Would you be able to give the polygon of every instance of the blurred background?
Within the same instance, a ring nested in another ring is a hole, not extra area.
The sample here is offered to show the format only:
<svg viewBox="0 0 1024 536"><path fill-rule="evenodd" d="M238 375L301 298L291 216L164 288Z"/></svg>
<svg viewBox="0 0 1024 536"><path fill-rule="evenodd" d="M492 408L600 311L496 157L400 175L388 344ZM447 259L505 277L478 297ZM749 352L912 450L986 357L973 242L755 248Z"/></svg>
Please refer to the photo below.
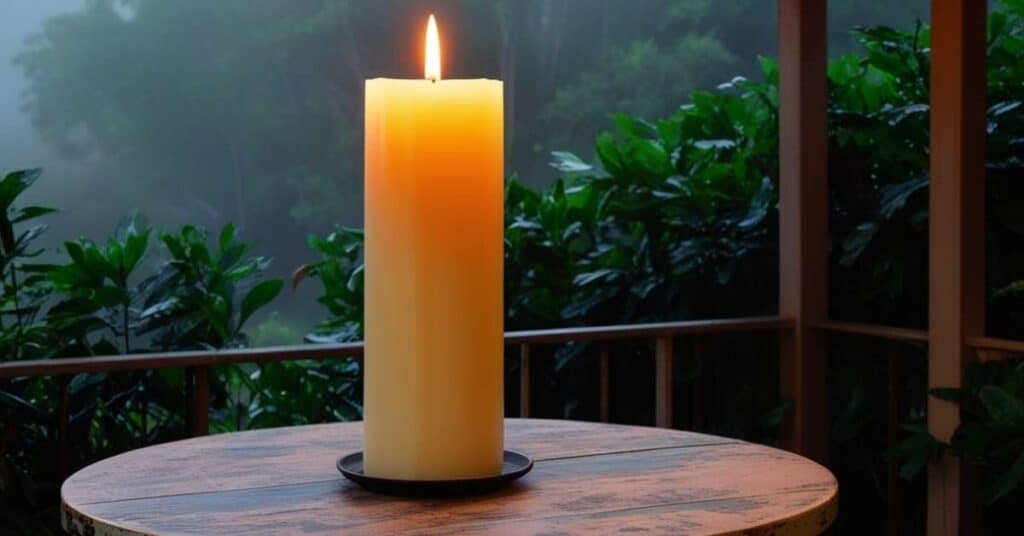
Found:
<svg viewBox="0 0 1024 536"><path fill-rule="evenodd" d="M161 229L192 223L216 229L232 221L258 253L275 259L268 272L281 277L312 258L305 235L327 233L335 224L362 227L362 126L363 80L374 77L418 78L422 76L421 40L426 13L437 14L445 42L445 77L496 77L506 81L507 173L536 188L550 185L560 173L548 165L551 151L567 150L593 161L593 141L599 132L612 128L610 117L616 112L653 120L671 114L694 89L710 89L737 76L759 77L758 56L775 56L777 10L773 1L649 0L294 0L175 0L3 0L0 28L0 162L5 170L43 166L45 174L26 195L27 201L59 207L41 244L50 247L78 235L99 240L136 212ZM882 24L906 29L928 19L928 0L831 0L830 56L853 50L852 28ZM311 285L281 296L273 305L282 338L298 340L322 316Z"/></svg>

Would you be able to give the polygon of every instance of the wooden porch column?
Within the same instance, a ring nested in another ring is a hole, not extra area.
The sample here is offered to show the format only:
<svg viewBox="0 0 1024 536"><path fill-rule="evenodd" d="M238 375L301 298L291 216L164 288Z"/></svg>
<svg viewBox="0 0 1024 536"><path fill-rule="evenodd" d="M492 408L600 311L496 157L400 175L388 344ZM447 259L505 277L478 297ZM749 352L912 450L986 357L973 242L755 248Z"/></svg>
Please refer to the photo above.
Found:
<svg viewBox="0 0 1024 536"><path fill-rule="evenodd" d="M963 368L974 356L966 344L967 337L983 336L985 323L985 221L986 53L986 2L975 0L931 0L932 32L929 254L929 387L957 387L961 385ZM927 528L929 535L980 534L981 493L970 471L953 458L947 457L929 467ZM961 420L958 405L928 397L928 429L941 440L948 441Z"/></svg>
<svg viewBox="0 0 1024 536"><path fill-rule="evenodd" d="M785 448L823 462L827 457L826 356L824 343L811 326L827 318L828 214L827 162L827 0L779 0L780 109L779 114L780 150L780 285L780 316L796 319L795 328L781 335L780 378L782 395L793 400L794 408L784 425L782 442Z"/></svg>

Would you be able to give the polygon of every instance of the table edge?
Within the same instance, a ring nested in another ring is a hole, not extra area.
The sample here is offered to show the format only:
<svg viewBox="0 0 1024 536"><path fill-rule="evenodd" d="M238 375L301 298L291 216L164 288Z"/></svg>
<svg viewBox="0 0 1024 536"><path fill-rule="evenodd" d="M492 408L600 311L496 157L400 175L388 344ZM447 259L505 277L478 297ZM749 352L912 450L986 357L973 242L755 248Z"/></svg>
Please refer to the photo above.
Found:
<svg viewBox="0 0 1024 536"><path fill-rule="evenodd" d="M786 517L737 530L715 533L723 535L740 534L753 536L770 534L782 536L793 534L821 533L833 524L838 515L839 484L834 474L822 464L793 452L774 446L687 430L667 429L647 426L557 419L519 418L509 417L506 421L572 422L613 427L648 428L720 439L722 443L654 447L647 449L630 449L573 456L538 459L538 463L576 457L619 455L637 451L681 449L729 444L741 445L745 444L797 457L805 462L819 467L832 478L828 488L831 493L802 511L795 512ZM97 536L128 536L153 534L93 515L86 514L66 499L65 487L72 479L72 475L61 484L61 526L69 535L86 534ZM351 426L361 424L361 420L342 422L309 424L302 427ZM159 497L143 497L82 503L81 506L146 499L154 499ZM279 487L310 485L331 481L333 478L309 482L284 484ZM200 441L212 436L194 437L160 444L165 445L184 442ZM232 490L214 490L206 493L238 492L257 488L239 488ZM83 467L80 471L99 463L119 457L122 453ZM269 429L238 431L231 434L258 433ZM649 507L623 508L623 511L640 510ZM590 512L595 515L602 512ZM292 427L275 427L279 429Z"/></svg>
<svg viewBox="0 0 1024 536"><path fill-rule="evenodd" d="M821 534L833 524L838 516L839 499L838 484L832 486L831 494L802 511L794 513L785 518L769 521L762 524L735 530L708 534L719 536L741 535L746 536L782 536L812 534ZM82 513L66 502L62 495L61 508L61 526L66 533L72 536L84 535L95 536L150 536L154 533L137 530L97 516L93 517ZM465 529L492 527L503 523L483 523L485 524L462 526ZM643 510L652 507L624 508L620 511ZM601 514L607 512L593 512L588 514L578 514L582 517ZM457 533L459 526L453 527Z"/></svg>

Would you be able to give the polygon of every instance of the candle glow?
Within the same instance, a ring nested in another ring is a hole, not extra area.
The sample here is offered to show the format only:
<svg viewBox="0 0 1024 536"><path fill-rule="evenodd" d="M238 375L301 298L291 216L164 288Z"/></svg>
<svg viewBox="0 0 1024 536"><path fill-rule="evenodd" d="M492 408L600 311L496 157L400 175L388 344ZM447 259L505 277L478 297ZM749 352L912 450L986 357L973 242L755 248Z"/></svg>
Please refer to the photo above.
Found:
<svg viewBox="0 0 1024 536"><path fill-rule="evenodd" d="M425 79L435 82L441 80L441 54L439 34L436 21L434 15L430 15L427 26L425 56Z"/></svg>

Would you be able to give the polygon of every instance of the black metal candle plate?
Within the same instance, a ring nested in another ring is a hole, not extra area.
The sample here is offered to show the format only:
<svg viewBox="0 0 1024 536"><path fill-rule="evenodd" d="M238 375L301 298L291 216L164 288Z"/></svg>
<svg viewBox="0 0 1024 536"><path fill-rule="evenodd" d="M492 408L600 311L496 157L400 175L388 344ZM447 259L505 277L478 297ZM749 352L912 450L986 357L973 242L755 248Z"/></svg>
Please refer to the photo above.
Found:
<svg viewBox="0 0 1024 536"><path fill-rule="evenodd" d="M487 477L447 480L403 480L372 477L364 472L362 452L357 452L343 457L337 461L337 468L345 477L372 492L390 495L422 497L445 497L475 495L494 491L528 473L533 467L533 460L521 453L505 450L501 474Z"/></svg>

